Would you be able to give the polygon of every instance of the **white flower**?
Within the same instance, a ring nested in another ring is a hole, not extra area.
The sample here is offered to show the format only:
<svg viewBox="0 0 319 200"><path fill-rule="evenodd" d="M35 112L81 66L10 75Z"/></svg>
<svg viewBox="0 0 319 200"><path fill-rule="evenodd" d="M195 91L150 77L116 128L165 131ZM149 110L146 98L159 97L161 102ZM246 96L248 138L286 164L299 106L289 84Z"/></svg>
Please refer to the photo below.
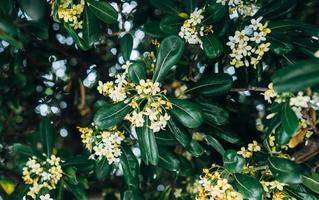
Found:
<svg viewBox="0 0 319 200"><path fill-rule="evenodd" d="M50 196L49 194L45 194L47 195L42 195L40 196L40 200L53 200Z"/></svg>
<svg viewBox="0 0 319 200"><path fill-rule="evenodd" d="M260 17L256 19L251 19L251 25L248 27L250 27L254 30L256 31L262 24L259 22L261 21L263 17Z"/></svg>
<svg viewBox="0 0 319 200"><path fill-rule="evenodd" d="M114 88L110 90L109 95L109 96L114 102L118 102L123 101L125 100L127 96L126 97L125 89L121 87L116 86L115 88L114 86Z"/></svg>
<svg viewBox="0 0 319 200"><path fill-rule="evenodd" d="M310 98L309 96L303 96L303 94L304 93L300 92L299 91L298 96L290 98L290 106L294 106L298 107L307 108L309 107L309 103L311 99Z"/></svg>
<svg viewBox="0 0 319 200"><path fill-rule="evenodd" d="M266 41L266 39L263 34L262 32L254 32L253 35L254 36L250 38L250 40L256 42L258 44L262 42L262 41Z"/></svg>

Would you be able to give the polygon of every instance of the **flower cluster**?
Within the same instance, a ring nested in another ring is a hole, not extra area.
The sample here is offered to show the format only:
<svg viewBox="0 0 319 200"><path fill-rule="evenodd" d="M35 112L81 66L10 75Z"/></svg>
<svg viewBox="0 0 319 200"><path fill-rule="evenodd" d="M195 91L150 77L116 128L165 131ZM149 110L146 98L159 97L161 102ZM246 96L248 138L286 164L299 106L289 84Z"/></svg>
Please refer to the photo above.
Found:
<svg viewBox="0 0 319 200"><path fill-rule="evenodd" d="M77 4L73 3L73 0L61 0L60 3L58 10L58 18L62 20L66 23L70 24L74 29L82 29L83 20L81 20L81 16L83 12L85 3L84 0L79 0L81 1ZM52 6L54 2L55 1L51 1Z"/></svg>
<svg viewBox="0 0 319 200"><path fill-rule="evenodd" d="M25 183L25 184L30 185L30 188L27 194L27 195L33 197L31 198L35 199L37 194L39 193L41 189L46 189L51 190L56 188L56 186L61 178L63 172L60 165L61 161L60 158L55 156L56 155L50 155L52 156L45 161L43 161L35 157L29 158L24 168L23 169L23 174L22 178Z"/></svg>
<svg viewBox="0 0 319 200"><path fill-rule="evenodd" d="M226 5L226 3L229 7L229 10L231 14L235 14L240 15L245 17L252 16L259 10L259 8L256 4L256 0L250 0L246 1L242 0L218 0L215 2L222 4L222 5Z"/></svg>
<svg viewBox="0 0 319 200"><path fill-rule="evenodd" d="M202 42L200 38L200 36L204 36L204 26L201 26L202 19L204 18L203 13L204 11L205 10L196 8L190 16L190 18L184 21L183 26L182 26L180 31L179 34L180 37L185 39L189 44L202 44Z"/></svg>
<svg viewBox="0 0 319 200"><path fill-rule="evenodd" d="M234 36L229 36L229 42L227 42L227 46L229 46L232 51L230 55L232 59L230 64L237 68L245 66L252 66L256 67L256 66L261 60L265 53L269 51L270 42L266 42L266 36L272 31L267 27L269 23L261 24L262 17L259 18L251 20L251 24L241 31L236 31Z"/></svg>
<svg viewBox="0 0 319 200"><path fill-rule="evenodd" d="M243 200L243 196L241 194L234 190L234 189L227 179L223 177L222 173L217 170L213 170L215 171L211 173L209 169L204 169L203 172L203 176L200 177L200 182L199 180L200 185L198 191L199 191L196 200L218 199L227 200Z"/></svg>
<svg viewBox="0 0 319 200"><path fill-rule="evenodd" d="M122 152L120 147L121 143L125 138L124 133L120 131L115 127L109 130L105 131L95 131L91 128L86 127L82 128L83 127L78 127L79 132L80 130L82 141L85 146L92 154L89 158L96 159L102 159L100 158L104 157L107 159L109 164L116 163L120 162L119 161L119 157L121 156Z"/></svg>
<svg viewBox="0 0 319 200"><path fill-rule="evenodd" d="M279 182L275 180L273 181L263 181L259 182L261 183L266 194L266 197L270 199L277 200L284 200L293 199L287 194L285 194L284 190L284 186L286 186L286 184Z"/></svg>
<svg viewBox="0 0 319 200"><path fill-rule="evenodd" d="M254 141L251 143L249 143L247 149L245 147L241 147L241 149L242 150L238 151L238 154L242 155L244 158L248 158L252 157L252 156L254 152L258 152L261 151L261 146L256 142L258 141Z"/></svg>
<svg viewBox="0 0 319 200"><path fill-rule="evenodd" d="M125 119L131 122L134 127L142 127L145 122L145 118L149 119L150 123L149 126L155 133L166 127L167 123L170 118L169 114L166 111L172 108L171 102L165 98L166 90L161 90L159 86L160 86L158 82L154 82L150 80L140 80L139 85L136 85L135 88L137 94L134 96L129 104L134 110L125 117ZM138 105L144 102L146 103L142 110Z"/></svg>

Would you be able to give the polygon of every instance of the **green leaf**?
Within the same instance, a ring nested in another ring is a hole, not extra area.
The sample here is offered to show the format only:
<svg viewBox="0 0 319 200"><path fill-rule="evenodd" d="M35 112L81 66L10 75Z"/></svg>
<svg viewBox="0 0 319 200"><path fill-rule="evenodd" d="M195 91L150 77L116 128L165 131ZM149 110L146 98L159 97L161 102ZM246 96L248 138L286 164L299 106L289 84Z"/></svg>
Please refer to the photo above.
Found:
<svg viewBox="0 0 319 200"><path fill-rule="evenodd" d="M182 55L184 50L184 43L182 39L180 37L176 36L170 36L166 38L161 42L159 50L156 61L156 65L153 77L153 80L159 82L163 80L174 65L178 62Z"/></svg>
<svg viewBox="0 0 319 200"><path fill-rule="evenodd" d="M82 187L84 186L79 185L75 185L66 183L65 185L67 190L71 192L77 200L87 200L87 199L84 188Z"/></svg>
<svg viewBox="0 0 319 200"><path fill-rule="evenodd" d="M123 200L144 200L144 198L140 191L138 190L126 190L123 192L122 199Z"/></svg>
<svg viewBox="0 0 319 200"><path fill-rule="evenodd" d="M298 165L292 161L287 159L275 157L268 158L269 168L276 180L277 180L284 183L291 184L297 184L302 183L302 178L304 174L304 169L302 166Z"/></svg>
<svg viewBox="0 0 319 200"><path fill-rule="evenodd" d="M101 107L96 113L93 120L96 126L97 126L101 129L107 129L112 127L115 125L119 124L130 111L131 109L131 107L123 102L119 102L119 103L114 104Z"/></svg>
<svg viewBox="0 0 319 200"><path fill-rule="evenodd" d="M135 156L131 150L129 146L124 143L122 143L122 154L120 158L120 162L123 170L124 176L124 181L127 189L137 190L139 186L139 165L137 160Z"/></svg>
<svg viewBox="0 0 319 200"><path fill-rule="evenodd" d="M27 30L31 32L34 36L43 40L45 40L49 38L48 26L48 22L45 20L40 20L42 21L35 22L29 21L31 22L27 22L24 24Z"/></svg>
<svg viewBox="0 0 319 200"><path fill-rule="evenodd" d="M76 174L77 169L74 167L68 167L65 171L65 173L68 183L75 185L79 184L78 183L77 179Z"/></svg>
<svg viewBox="0 0 319 200"><path fill-rule="evenodd" d="M168 186L167 186L163 192L162 191L158 199L159 200L170 200L170 196L172 191L172 188Z"/></svg>
<svg viewBox="0 0 319 200"><path fill-rule="evenodd" d="M177 122L176 122L172 119L170 119L168 123L168 127L170 131L170 132L183 147L185 147L189 144L190 140L190 138L187 134L187 130Z"/></svg>
<svg viewBox="0 0 319 200"><path fill-rule="evenodd" d="M16 154L21 155L27 157L31 157L35 155L35 154L34 150L30 147L19 143L17 143L13 145L12 148L13 152Z"/></svg>
<svg viewBox="0 0 319 200"><path fill-rule="evenodd" d="M16 39L16 35L17 36L19 32L18 28L14 25L12 21L3 17L0 17L0 39L8 42L12 45L18 48L22 48L22 43Z"/></svg>
<svg viewBox="0 0 319 200"><path fill-rule="evenodd" d="M175 146L179 143L178 142L173 135L172 135L166 131L164 132L165 131L161 131L155 134L156 143L159 145L168 146Z"/></svg>
<svg viewBox="0 0 319 200"><path fill-rule="evenodd" d="M112 167L108 162L108 160L104 157L102 157L102 158L95 161L95 173L96 177L98 180L102 180L111 172L112 168Z"/></svg>
<svg viewBox="0 0 319 200"><path fill-rule="evenodd" d="M87 50L89 49L89 45L81 38L79 36L75 30L67 23L64 23L64 27L65 29L68 33L74 40L77 45L83 50Z"/></svg>
<svg viewBox="0 0 319 200"><path fill-rule="evenodd" d="M122 53L124 60L128 61L129 59L130 61L130 57L133 47L133 38L131 34L129 33L126 34L122 37L120 39L120 52Z"/></svg>
<svg viewBox="0 0 319 200"><path fill-rule="evenodd" d="M93 163L94 164L92 160L87 159L87 157L83 155L76 155L78 156L73 156L67 157L65 158L65 162L61 164L62 167L66 167L73 166L77 168L77 171L86 172L92 170L94 167Z"/></svg>
<svg viewBox="0 0 319 200"><path fill-rule="evenodd" d="M149 22L145 24L144 23L143 31L148 35L155 38L161 38L165 36L165 33L162 32L160 28L160 22L152 21L153 22Z"/></svg>
<svg viewBox="0 0 319 200"><path fill-rule="evenodd" d="M269 1L265 1L266 3L266 4L262 6L254 16L255 17L257 18L261 16L267 19L274 19L287 14L292 11L295 7L297 2L297 0L273 0Z"/></svg>
<svg viewBox="0 0 319 200"><path fill-rule="evenodd" d="M220 127L211 125L210 129L205 131L209 134L215 136L229 143L234 144L242 144L242 140L240 136L239 135L232 132L231 131L228 127Z"/></svg>
<svg viewBox="0 0 319 200"><path fill-rule="evenodd" d="M108 3L104 1L87 0L87 4L89 8L95 15L98 18L104 22L108 24L112 24L116 22L117 22L118 14L116 10Z"/></svg>
<svg viewBox="0 0 319 200"><path fill-rule="evenodd" d="M282 108L281 117L281 131L277 131L276 134L276 141L280 144L287 144L290 140L297 132L299 126L299 122L297 117L296 115L288 103L285 103Z"/></svg>
<svg viewBox="0 0 319 200"><path fill-rule="evenodd" d="M15 1L9 0L0 0L0 16L10 16L12 13L14 9L15 5Z"/></svg>
<svg viewBox="0 0 319 200"><path fill-rule="evenodd" d="M45 16L46 12L46 2L42 0L18 0L19 3L22 9L32 20L33 21L38 21L42 19Z"/></svg>
<svg viewBox="0 0 319 200"><path fill-rule="evenodd" d="M100 29L99 24L96 18L92 12L86 7L85 8L83 14L83 38L86 44L87 44L90 46L91 46L99 39L100 35Z"/></svg>
<svg viewBox="0 0 319 200"><path fill-rule="evenodd" d="M40 138L43 148L45 154L46 152L47 157L50 157L51 154L53 149L54 141L54 135L53 130L54 132L53 126L50 122L48 118L43 118L40 124L39 130L40 132Z"/></svg>
<svg viewBox="0 0 319 200"><path fill-rule="evenodd" d="M319 194L319 173L313 173L309 176L303 176L302 179L302 183L308 188L314 192L318 194Z"/></svg>
<svg viewBox="0 0 319 200"><path fill-rule="evenodd" d="M254 177L249 176L241 174L236 174L235 177L236 182L236 186L238 190L243 196L245 199L252 200L262 200L263 196L263 188L259 180Z"/></svg>
<svg viewBox="0 0 319 200"><path fill-rule="evenodd" d="M218 140L211 136L207 135L206 134L205 139L208 145L212 146L215 150L221 154L222 157L225 153L225 151L223 147Z"/></svg>
<svg viewBox="0 0 319 200"><path fill-rule="evenodd" d="M230 171L230 172L234 173L238 173L242 172L243 166L244 166L246 162L245 159L234 150L227 150L224 154L223 161L224 159L224 167Z"/></svg>
<svg viewBox="0 0 319 200"><path fill-rule="evenodd" d="M216 125L223 125L227 124L229 120L229 116L228 112L224 109L218 106L211 103L203 102L198 102L198 103L200 106L206 122L209 124Z"/></svg>
<svg viewBox="0 0 319 200"><path fill-rule="evenodd" d="M223 52L223 46L221 42L217 36L218 35L212 34L214 33L210 33L207 35L203 36L202 40L203 44L203 47L205 55L209 58L212 59L219 57Z"/></svg>
<svg viewBox="0 0 319 200"><path fill-rule="evenodd" d="M186 148L186 150L194 156L197 157L201 156L204 152L204 149L203 148L197 141L191 140L189 144Z"/></svg>
<svg viewBox="0 0 319 200"><path fill-rule="evenodd" d="M271 44L270 46L270 50L279 55L284 55L288 53L294 49L292 48L294 48L292 44L288 43L285 41L279 40L279 39L274 37L268 36L267 39Z"/></svg>
<svg viewBox="0 0 319 200"><path fill-rule="evenodd" d="M129 66L128 71L128 78L134 82L134 83L139 84L141 79L145 80L146 78L146 66L144 62L142 61L135 61Z"/></svg>
<svg viewBox="0 0 319 200"><path fill-rule="evenodd" d="M215 74L203 78L198 81L193 87L186 91L207 96L215 96L222 95L226 93L231 89L232 85L232 78L230 75L226 74Z"/></svg>
<svg viewBox="0 0 319 200"><path fill-rule="evenodd" d="M180 162L177 156L173 153L163 148L160 148L159 151L159 161L158 165L161 167L162 167L167 170L175 172L179 171L180 167Z"/></svg>
<svg viewBox="0 0 319 200"><path fill-rule="evenodd" d="M153 131L149 127L149 121L148 117L144 117L145 122L144 123L143 127L136 128L136 132L138 139L139 146L140 148L143 161L148 165L149 163L153 165L157 165L158 163L158 150L157 145Z"/></svg>
<svg viewBox="0 0 319 200"><path fill-rule="evenodd" d="M297 92L309 87L317 86L319 83L319 59L311 59L313 60L308 60L297 62L296 64L283 68L275 73L275 74L272 78L272 80L274 84L274 89L278 92Z"/></svg>
<svg viewBox="0 0 319 200"><path fill-rule="evenodd" d="M170 99L171 103L172 103L173 107L170 111L171 114L177 119L185 126L189 128L196 128L200 126L204 120L204 118L198 105L190 101L182 99Z"/></svg>
<svg viewBox="0 0 319 200"><path fill-rule="evenodd" d="M159 9L164 12L178 16L177 15L179 14L179 10L177 9L177 5L175 5L173 1L169 0L160 0L162 1L156 0L150 0L151 5L154 6L154 7Z"/></svg>
<svg viewBox="0 0 319 200"><path fill-rule="evenodd" d="M299 21L287 19L283 19L285 20L278 20L274 21L269 24L269 28L271 29L272 33L272 34L277 33L281 33L285 34L290 33L293 31L300 32L304 33L310 36L312 36L319 37L319 28L315 26L302 22L304 21Z"/></svg>
<svg viewBox="0 0 319 200"><path fill-rule="evenodd" d="M164 18L163 18L160 23L160 29L164 32L168 34L176 35L178 34L180 30L182 25L183 25L184 20L177 16L168 16Z"/></svg>
<svg viewBox="0 0 319 200"><path fill-rule="evenodd" d="M217 22L223 18L227 13L227 8L219 3L214 3L210 5L205 9L205 15L206 15L203 20L202 23L211 24Z"/></svg>

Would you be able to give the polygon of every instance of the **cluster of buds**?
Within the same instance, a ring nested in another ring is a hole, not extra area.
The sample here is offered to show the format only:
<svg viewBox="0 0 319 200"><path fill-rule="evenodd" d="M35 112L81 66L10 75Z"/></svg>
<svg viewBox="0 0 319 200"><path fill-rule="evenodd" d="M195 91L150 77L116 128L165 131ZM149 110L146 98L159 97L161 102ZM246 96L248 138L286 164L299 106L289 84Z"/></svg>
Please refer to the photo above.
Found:
<svg viewBox="0 0 319 200"><path fill-rule="evenodd" d="M232 52L231 51L230 57L231 55L231 60L230 64L237 68L245 66L247 67L252 66L256 67L257 64L259 64L265 53L269 51L270 42L266 42L266 36L272 31L268 28L268 23L261 24L262 17L259 18L251 20L251 24L240 31L236 31L234 36L230 36L227 44L230 48Z"/></svg>
<svg viewBox="0 0 319 200"><path fill-rule="evenodd" d="M228 182L227 178L223 177L223 174L218 170L220 169L215 167L211 169L205 169L203 170L203 174L200 178L199 182L200 184L198 189L198 193L196 197L196 200L218 199L225 200L243 200L243 196L238 192L234 190L233 186Z"/></svg>
<svg viewBox="0 0 319 200"><path fill-rule="evenodd" d="M253 155L253 153L261 151L261 146L256 142L258 141L254 141L251 143L249 143L247 148L243 147L242 146L240 151L238 151L238 154L243 156L245 158L251 158Z"/></svg>
<svg viewBox="0 0 319 200"><path fill-rule="evenodd" d="M75 29L82 29L83 19L82 21L81 16L83 12L85 4L84 0L79 0L81 1L77 4L73 3L73 0L61 0L58 9L58 18L62 20L66 23L67 23ZM53 6L55 2L55 0L51 0L51 5Z"/></svg>
<svg viewBox="0 0 319 200"><path fill-rule="evenodd" d="M55 189L59 181L62 177L63 172L60 163L61 163L61 159L60 158L55 156L56 155L51 155L51 157L46 159L47 160L43 161L35 157L29 158L24 168L23 169L23 174L22 178L25 183L25 184L30 185L30 188L27 194L29 196L33 198L34 199L36 199L37 195L40 191L41 189L45 189L50 190Z"/></svg>
<svg viewBox="0 0 319 200"><path fill-rule="evenodd" d="M104 157L107 159L109 164L116 163L120 162L119 161L119 157L121 156L122 152L120 146L121 148L121 142L125 139L124 134L124 133L120 131L115 127L109 130L103 131L95 131L91 128L87 127L81 128L83 127L78 127L78 129L81 134L82 142L85 146L88 151L92 154L90 157L92 159L101 159Z"/></svg>
<svg viewBox="0 0 319 200"><path fill-rule="evenodd" d="M231 14L235 14L246 17L253 16L259 9L259 8L256 4L256 0L250 0L246 1L242 0L217 0L216 2L221 4L223 5L227 5L229 6L229 10Z"/></svg>
<svg viewBox="0 0 319 200"><path fill-rule="evenodd" d="M185 20L183 24L179 33L179 36L184 39L185 39L187 43L192 44L202 44L200 37L204 36L205 27L201 25L202 20L204 17L203 15L204 9L200 9L196 8L191 14L189 19Z"/></svg>

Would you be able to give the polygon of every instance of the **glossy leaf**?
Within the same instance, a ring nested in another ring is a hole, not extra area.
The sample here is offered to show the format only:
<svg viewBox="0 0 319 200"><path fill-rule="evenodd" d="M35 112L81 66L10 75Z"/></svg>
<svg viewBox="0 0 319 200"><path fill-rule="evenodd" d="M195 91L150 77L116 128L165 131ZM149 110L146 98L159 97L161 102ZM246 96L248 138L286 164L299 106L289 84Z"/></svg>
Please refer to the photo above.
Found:
<svg viewBox="0 0 319 200"><path fill-rule="evenodd" d="M228 170L233 173L238 173L242 172L243 166L244 166L246 162L245 159L234 150L227 150L224 154L224 158L223 156L224 162L224 167Z"/></svg>
<svg viewBox="0 0 319 200"><path fill-rule="evenodd" d="M23 11L34 21L38 21L44 17L46 13L46 2L42 0L18 0L19 3Z"/></svg>
<svg viewBox="0 0 319 200"><path fill-rule="evenodd" d="M302 183L308 188L314 192L318 194L319 194L319 174L317 173L312 173L311 175L307 176L303 176L302 179Z"/></svg>
<svg viewBox="0 0 319 200"><path fill-rule="evenodd" d="M27 157L31 157L35 155L35 153L33 149L31 147L23 145L24 144L21 144L17 143L13 145L12 148L13 152L16 154L21 155Z"/></svg>
<svg viewBox="0 0 319 200"><path fill-rule="evenodd" d="M141 192L137 190L126 190L123 192L122 199L123 200L144 200L144 198Z"/></svg>
<svg viewBox="0 0 319 200"><path fill-rule="evenodd" d="M45 154L46 152L46 154L49 158L51 154L53 149L54 141L54 133L53 126L50 122L48 118L45 118L41 121L39 130L40 134L40 138L43 148Z"/></svg>
<svg viewBox="0 0 319 200"><path fill-rule="evenodd" d="M177 122L176 122L172 119L170 119L168 123L168 127L170 131L170 132L182 146L186 147L189 143L190 141L190 137L186 134L188 134L187 130Z"/></svg>
<svg viewBox="0 0 319 200"><path fill-rule="evenodd" d="M204 120L204 118L198 105L192 102L187 100L177 99L170 99L171 103L172 103L173 107L170 111L170 112L174 118L178 119L183 125L189 128L196 128L200 126Z"/></svg>
<svg viewBox="0 0 319 200"><path fill-rule="evenodd" d="M180 37L176 36L170 36L166 38L161 42L156 61L156 65L153 77L153 80L159 82L163 80L174 65L178 62L182 55L184 50L184 43L182 39Z"/></svg>
<svg viewBox="0 0 319 200"><path fill-rule="evenodd" d="M100 35L100 29L99 24L96 18L92 12L86 7L85 8L83 14L83 38L86 44L87 44L90 46L91 46L99 39Z"/></svg>
<svg viewBox="0 0 319 200"><path fill-rule="evenodd" d="M219 125L224 125L228 123L229 119L229 115L227 111L221 107L218 106L211 103L203 102L199 102L198 104L200 105L202 112L204 116L205 120L208 124Z"/></svg>
<svg viewBox="0 0 319 200"><path fill-rule="evenodd" d="M95 174L98 180L102 180L111 172L112 168L112 167L108 162L108 160L104 157L102 157L102 158L95 161Z"/></svg>
<svg viewBox="0 0 319 200"><path fill-rule="evenodd" d="M123 142L121 146L122 148L122 154L120 158L120 162L123 170L124 176L124 180L126 187L126 188L135 190L138 189L139 179L138 180L139 170L139 165L137 160L135 156L131 150L129 146L124 143Z"/></svg>
<svg viewBox="0 0 319 200"><path fill-rule="evenodd" d="M234 133L226 127L212 126L210 126L212 127L208 130L206 132L223 140L229 143L234 144L242 144L242 140L240 136L239 135Z"/></svg>
<svg viewBox="0 0 319 200"><path fill-rule="evenodd" d="M217 140L211 136L210 135L206 135L205 138L206 141L208 145L213 147L215 150L221 154L221 156L224 156L225 152L224 148L223 147L218 140Z"/></svg>
<svg viewBox="0 0 319 200"><path fill-rule="evenodd" d="M304 173L304 169L302 166L298 165L292 161L287 159L274 157L268 158L269 168L273 175L276 179L277 180L281 182L291 184L295 184L302 183L302 178Z"/></svg>
<svg viewBox="0 0 319 200"><path fill-rule="evenodd" d="M177 16L179 13L179 12L176 6L173 2L174 1L168 0L160 0L162 1L154 0L150 0L151 5L155 6L154 7L159 9L164 12L172 14Z"/></svg>
<svg viewBox="0 0 319 200"><path fill-rule="evenodd" d="M278 139L278 143L281 144L287 144L292 137L296 134L299 126L299 121L294 111L293 111L288 103L287 103L283 105L281 115L281 125L282 130L277 132L276 133L276 138Z"/></svg>
<svg viewBox="0 0 319 200"><path fill-rule="evenodd" d="M87 0L87 4L89 8L95 15L98 18L104 22L108 24L111 24L117 22L118 14L116 10L107 2L103 1Z"/></svg>
<svg viewBox="0 0 319 200"><path fill-rule="evenodd" d="M126 34L122 37L120 39L120 52L122 53L124 60L128 61L129 59L130 61L130 57L133 47L133 38L131 34L129 33Z"/></svg>
<svg viewBox="0 0 319 200"><path fill-rule="evenodd" d="M187 151L193 155L194 157L198 157L202 155L204 153L204 149L203 148L197 141L193 140L191 140L187 147L186 146Z"/></svg>
<svg viewBox="0 0 319 200"><path fill-rule="evenodd" d="M165 168L167 170L175 172L179 171L180 167L180 162L177 156L170 151L167 150L163 148L162 148L160 149L159 150L159 161L158 165L161 167Z"/></svg>
<svg viewBox="0 0 319 200"><path fill-rule="evenodd" d="M226 7L219 3L214 3L210 5L205 9L205 13L206 15L204 19L203 18L203 23L205 23L209 24L214 23L222 19L227 13L227 9Z"/></svg>
<svg viewBox="0 0 319 200"><path fill-rule="evenodd" d="M144 62L142 61L135 61L129 66L128 71L128 75L129 79L133 81L135 84L139 84L141 79L146 80L146 67Z"/></svg>
<svg viewBox="0 0 319 200"><path fill-rule="evenodd" d="M246 175L240 174L236 174L235 176L235 180L236 186L238 190L243 196L245 199L254 200L262 200L263 198L263 193L264 191L262 186L258 179L257 178Z"/></svg>
<svg viewBox="0 0 319 200"><path fill-rule="evenodd" d="M144 162L148 165L149 163L153 165L157 165L159 160L157 144L155 138L154 132L149 127L149 121L148 117L144 117L145 120L144 125L143 127L136 128L136 132L138 137L138 141L141 152L142 158Z"/></svg>
<svg viewBox="0 0 319 200"><path fill-rule="evenodd" d="M65 173L67 180L70 184L77 185L78 183L76 175L76 170L78 170L74 167L68 167L65 171Z"/></svg>
<svg viewBox="0 0 319 200"><path fill-rule="evenodd" d="M102 129L105 129L113 127L113 126L118 124L123 120L127 113L129 113L131 109L131 107L123 102L105 106L99 109L96 113L94 117L94 121L95 125Z"/></svg>
<svg viewBox="0 0 319 200"><path fill-rule="evenodd" d="M77 33L69 24L65 23L64 22L64 27L65 29L68 33L74 40L77 45L83 50L88 50L89 48L89 46L82 38L81 39Z"/></svg>
<svg viewBox="0 0 319 200"><path fill-rule="evenodd" d="M164 18L163 18L160 23L160 29L164 32L168 34L178 34L184 21L183 19L177 16L168 16Z"/></svg>
<svg viewBox="0 0 319 200"><path fill-rule="evenodd" d="M67 190L71 192L77 200L87 200L87 199L84 188L78 185L69 184L65 184Z"/></svg>
<svg viewBox="0 0 319 200"><path fill-rule="evenodd" d="M207 35L203 36L202 40L203 44L203 47L205 55L209 58L212 59L219 57L223 52L223 46L221 42L217 36L218 35L212 34L214 33L210 33Z"/></svg>
<svg viewBox="0 0 319 200"><path fill-rule="evenodd" d="M274 85L275 90L278 92L295 92L300 91L308 87L310 87L315 86L319 84L319 59L313 59L311 60L301 61L293 65L285 67L278 71L276 73L272 78Z"/></svg>
<svg viewBox="0 0 319 200"><path fill-rule="evenodd" d="M175 146L179 144L177 140L176 140L174 136L166 131L163 131L156 133L155 136L156 143L159 145L168 146Z"/></svg>
<svg viewBox="0 0 319 200"><path fill-rule="evenodd" d="M188 90L186 91L189 92L199 94L207 96L214 96L221 95L226 93L231 89L232 85L232 79L230 75L226 74L215 74L203 78L199 81L192 87Z"/></svg>
<svg viewBox="0 0 319 200"><path fill-rule="evenodd" d="M161 31L160 26L160 22L152 21L153 22L149 22L144 25L143 30L146 34L152 37L157 38L161 38L165 36L165 33Z"/></svg>
<svg viewBox="0 0 319 200"><path fill-rule="evenodd" d="M258 11L254 16L255 17L263 16L264 18L269 19L273 19L278 18L289 13L290 12L295 8L297 1L298 0L272 0L268 2L260 9Z"/></svg>

